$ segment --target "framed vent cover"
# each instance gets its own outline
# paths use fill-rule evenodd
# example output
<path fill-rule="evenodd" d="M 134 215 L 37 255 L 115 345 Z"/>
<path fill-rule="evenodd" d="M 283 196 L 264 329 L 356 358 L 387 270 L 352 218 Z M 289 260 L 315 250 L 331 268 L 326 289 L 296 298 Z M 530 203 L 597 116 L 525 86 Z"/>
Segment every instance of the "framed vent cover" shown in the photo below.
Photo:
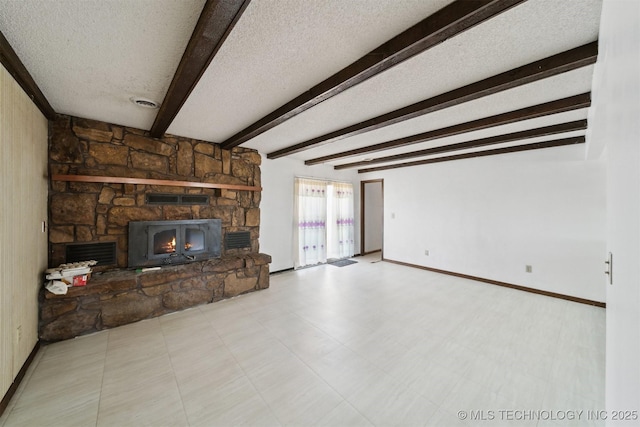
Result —
<path fill-rule="evenodd" d="M 180 199 L 181 203 L 181 204 L 188 205 L 205 205 L 209 204 L 209 196 L 207 195 L 182 195 Z"/>
<path fill-rule="evenodd" d="M 205 205 L 209 204 L 209 195 L 189 194 L 146 194 L 146 204 L 155 205 Z"/>
<path fill-rule="evenodd" d="M 250 231 L 242 231 L 240 232 L 227 232 L 225 236 L 225 249 L 251 248 Z"/>
<path fill-rule="evenodd" d="M 94 260 L 98 261 L 97 266 L 115 265 L 117 263 L 116 252 L 116 242 L 101 242 L 99 243 L 86 243 L 70 244 L 66 245 L 66 250 L 65 257 L 66 263 Z"/>

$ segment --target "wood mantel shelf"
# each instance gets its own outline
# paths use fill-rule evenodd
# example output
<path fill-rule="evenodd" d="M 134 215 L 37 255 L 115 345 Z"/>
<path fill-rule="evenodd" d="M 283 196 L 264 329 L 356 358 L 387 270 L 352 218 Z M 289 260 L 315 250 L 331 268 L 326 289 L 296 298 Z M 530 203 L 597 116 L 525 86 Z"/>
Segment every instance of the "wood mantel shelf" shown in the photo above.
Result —
<path fill-rule="evenodd" d="M 65 175 L 57 174 L 50 177 L 54 181 L 84 182 L 123 184 L 157 185 L 168 186 L 208 188 L 234 190 L 257 191 L 261 191 L 263 187 L 257 186 L 240 185 L 228 184 L 222 184 L 187 181 L 165 180 L 138 178 L 115 177 L 101 176 L 79 175 Z"/>

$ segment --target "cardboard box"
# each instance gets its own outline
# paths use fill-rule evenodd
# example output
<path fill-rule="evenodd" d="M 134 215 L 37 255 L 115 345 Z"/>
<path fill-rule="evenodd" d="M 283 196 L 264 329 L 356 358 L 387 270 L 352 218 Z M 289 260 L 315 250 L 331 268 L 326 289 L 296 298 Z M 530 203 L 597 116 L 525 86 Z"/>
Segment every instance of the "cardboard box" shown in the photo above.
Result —
<path fill-rule="evenodd" d="M 86 286 L 88 280 L 88 276 L 90 275 L 78 275 L 73 277 L 72 286 L 76 287 L 77 286 Z"/>

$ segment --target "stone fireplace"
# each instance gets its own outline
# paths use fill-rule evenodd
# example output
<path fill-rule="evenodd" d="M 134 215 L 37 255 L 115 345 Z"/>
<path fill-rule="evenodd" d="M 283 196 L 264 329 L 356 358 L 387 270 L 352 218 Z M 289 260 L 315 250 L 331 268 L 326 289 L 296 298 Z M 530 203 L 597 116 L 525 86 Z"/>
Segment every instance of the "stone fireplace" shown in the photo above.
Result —
<path fill-rule="evenodd" d="M 57 296 L 44 291 L 41 300 L 40 338 L 47 341 L 63 339 L 103 329 L 268 287 L 269 255 L 259 254 L 260 199 L 260 155 L 254 150 L 239 148 L 224 151 L 217 144 L 186 138 L 171 136 L 152 138 L 145 131 L 74 117 L 62 116 L 50 125 L 49 166 L 50 176 L 49 211 L 49 266 L 53 267 L 68 261 L 69 249 L 105 243 L 116 249 L 111 262 L 96 266 L 86 287 L 71 288 L 67 295 Z M 161 271 L 141 273 L 129 268 L 130 228 L 131 223 L 165 221 L 202 223 L 211 220 L 217 224 L 219 247 L 211 248 L 212 256 L 197 257 L 194 250 L 178 262 L 173 252 L 152 265 L 164 265 Z M 177 228 L 176 237 L 184 247 L 184 229 Z M 224 244 L 239 235 L 244 237 L 240 245 Z M 197 239 L 197 227 L 192 227 L 193 239 Z"/>

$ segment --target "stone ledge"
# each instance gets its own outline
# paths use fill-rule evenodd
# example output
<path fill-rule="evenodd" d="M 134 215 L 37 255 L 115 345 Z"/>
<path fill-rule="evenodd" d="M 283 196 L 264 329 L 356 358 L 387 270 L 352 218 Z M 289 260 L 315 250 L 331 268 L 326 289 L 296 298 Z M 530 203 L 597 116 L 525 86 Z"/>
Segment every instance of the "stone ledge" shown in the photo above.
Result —
<path fill-rule="evenodd" d="M 42 290 L 39 336 L 42 340 L 52 342 L 66 339 L 154 317 L 269 287 L 269 265 L 271 258 L 268 254 L 250 253 L 245 255 L 229 256 L 186 264 L 164 267 L 160 270 L 136 274 L 135 270 L 115 270 L 93 275 L 85 287 L 70 288 L 66 295 L 56 295 Z"/>

